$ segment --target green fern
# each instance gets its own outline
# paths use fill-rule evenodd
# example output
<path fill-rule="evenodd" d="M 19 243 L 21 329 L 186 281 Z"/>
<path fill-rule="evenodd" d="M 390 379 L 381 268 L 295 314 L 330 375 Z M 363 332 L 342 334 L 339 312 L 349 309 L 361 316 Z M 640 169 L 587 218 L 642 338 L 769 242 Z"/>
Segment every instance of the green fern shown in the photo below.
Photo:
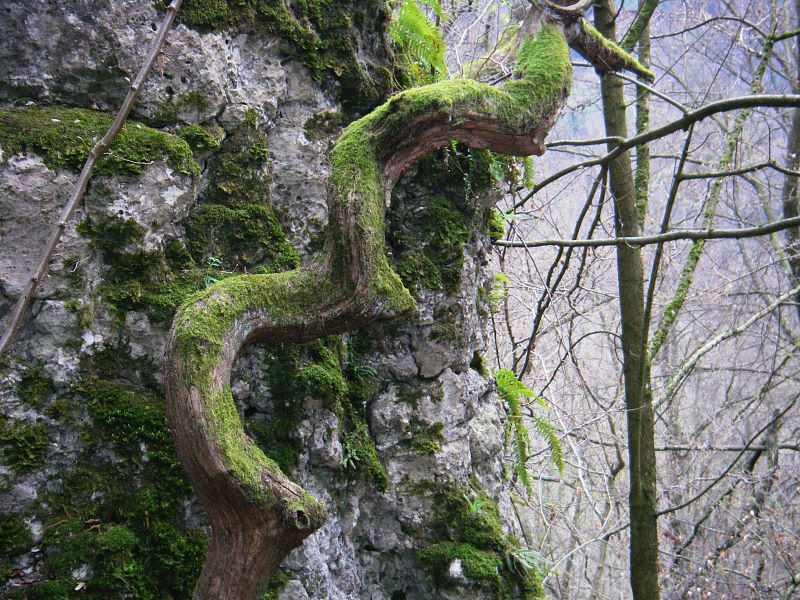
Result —
<path fill-rule="evenodd" d="M 539 436 L 545 440 L 549 447 L 552 461 L 557 468 L 560 474 L 563 474 L 564 462 L 564 455 L 557 435 L 557 431 L 553 424 L 537 415 L 533 415 L 533 428 Z"/>
<path fill-rule="evenodd" d="M 399 57 L 406 67 L 413 85 L 423 85 L 436 82 L 444 77 L 446 72 L 444 57 L 445 45 L 442 35 L 436 25 L 430 22 L 425 14 L 414 0 L 404 0 L 400 6 L 396 19 L 388 32 L 397 49 Z M 444 17 L 438 0 L 419 0 L 421 4 L 430 7 L 438 17 Z"/>
<path fill-rule="evenodd" d="M 513 371 L 502 369 L 495 372 L 495 378 L 500 396 L 506 403 L 508 416 L 505 427 L 505 442 L 506 448 L 510 448 L 513 471 L 518 481 L 523 485 L 527 492 L 531 493 L 531 483 L 526 463 L 530 453 L 530 439 L 528 430 L 523 422 L 522 415 L 523 399 L 535 400 L 541 407 L 546 407 L 544 400 L 518 380 Z M 564 458 L 555 427 L 549 421 L 532 414 L 531 419 L 534 431 L 546 441 L 550 449 L 551 459 L 561 475 L 564 465 Z"/>

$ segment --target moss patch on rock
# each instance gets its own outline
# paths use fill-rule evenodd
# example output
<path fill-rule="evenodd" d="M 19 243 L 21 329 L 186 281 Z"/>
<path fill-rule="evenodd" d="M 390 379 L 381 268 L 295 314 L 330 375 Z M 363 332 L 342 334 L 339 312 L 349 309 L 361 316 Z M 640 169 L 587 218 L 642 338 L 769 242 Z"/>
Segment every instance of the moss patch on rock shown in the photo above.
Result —
<path fill-rule="evenodd" d="M 3 418 L 0 422 L 0 455 L 2 462 L 14 472 L 19 474 L 28 473 L 36 470 L 42 466 L 49 445 L 48 426 L 41 422 L 30 422 L 18 420 L 10 420 Z"/>
<path fill-rule="evenodd" d="M 396 269 L 405 286 L 417 296 L 421 290 L 442 290 L 450 294 L 455 293 L 460 285 L 464 258 L 464 247 L 483 218 L 475 204 L 475 195 L 485 191 L 493 183 L 487 164 L 474 158 L 479 153 L 462 149 L 447 149 L 427 157 L 416 168 L 417 177 L 427 188 L 439 191 L 437 195 L 417 195 L 412 199 L 402 200 L 395 195 L 393 208 L 388 218 L 387 243 L 396 260 Z"/>
<path fill-rule="evenodd" d="M 284 473 L 291 473 L 302 448 L 293 433 L 303 419 L 305 399 L 311 399 L 336 415 L 339 422 L 339 430 L 343 453 L 342 471 L 348 479 L 370 481 L 383 490 L 388 486 L 388 480 L 366 423 L 366 401 L 377 391 L 374 378 L 374 371 L 356 361 L 341 336 L 330 336 L 308 344 L 266 344 L 265 372 L 272 400 L 269 414 L 265 419 L 255 415 L 244 420 L 246 430 L 253 436 L 267 457 L 275 461 Z"/>
<path fill-rule="evenodd" d="M 220 259 L 228 270 L 270 273 L 292 269 L 299 266 L 299 257 L 295 248 L 288 242 L 270 203 L 271 164 L 269 160 L 269 145 L 267 136 L 250 120 L 245 120 L 225 142 L 209 164 L 209 183 L 201 198 L 201 203 L 185 222 L 188 252 L 197 264 L 206 264 L 211 257 Z"/>
<path fill-rule="evenodd" d="M 3 157 L 29 152 L 41 156 L 45 164 L 52 170 L 64 169 L 79 172 L 89 155 L 91 148 L 106 133 L 114 119 L 111 115 L 95 111 L 79 109 L 29 107 L 0 109 L 0 149 Z M 123 127 L 111 147 L 108 154 L 99 160 L 93 172 L 97 175 L 112 175 L 118 173 L 142 174 L 149 164 L 163 158 L 172 169 L 187 175 L 199 175 L 199 166 L 194 160 L 189 146 L 180 138 L 129 120 Z"/>
<path fill-rule="evenodd" d="M 469 487 L 452 484 L 432 484 L 420 487 L 419 492 L 432 494 L 434 504 L 434 512 L 429 524 L 428 543 L 417 552 L 417 562 L 437 586 L 452 588 L 467 584 L 484 590 L 487 598 L 502 600 L 517 598 L 532 600 L 542 598 L 541 575 L 538 569 L 518 559 L 522 551 L 517 541 L 504 533 L 500 519 L 497 504 L 480 489 L 476 482 L 472 481 Z"/>
<path fill-rule="evenodd" d="M 41 581 L 12 592 L 9 598 L 72 598 L 79 584 L 81 597 L 101 599 L 124 597 L 153 600 L 190 598 L 204 558 L 206 539 L 202 532 L 186 529 L 183 520 L 186 502 L 192 495 L 175 455 L 158 384 L 153 377 L 155 366 L 148 359 L 133 359 L 125 346 L 107 346 L 90 357 L 85 357 L 80 366 L 80 380 L 67 395 L 72 404 L 86 406 L 89 421 L 79 430 L 83 448 L 74 463 L 73 469 L 52 482 L 54 491 L 42 496 L 30 510 L 30 515 L 44 524 L 42 540 L 38 544 L 43 552 L 35 565 Z"/>
<path fill-rule="evenodd" d="M 101 254 L 107 266 L 99 292 L 121 316 L 128 311 L 143 311 L 154 322 L 166 324 L 187 297 L 226 277 L 242 272 L 267 273 L 283 271 L 297 267 L 300 261 L 297 252 L 287 241 L 276 215 L 269 205 L 270 170 L 267 137 L 253 124 L 245 121 L 211 160 L 208 185 L 199 204 L 184 223 L 188 245 L 177 239 L 168 239 L 155 249 L 144 249 L 145 229 L 134 220 L 114 218 L 87 220 L 79 225 L 78 232 L 91 240 L 92 248 Z"/>
<path fill-rule="evenodd" d="M 202 153 L 219 149 L 225 132 L 222 128 L 216 125 L 199 125 L 195 124 L 179 128 L 177 132 L 178 136 L 185 140 L 193 152 Z"/>
<path fill-rule="evenodd" d="M 0 557 L 8 555 L 16 551 L 26 549 L 32 542 L 31 536 L 27 526 L 24 520 L 20 515 L 5 513 L 0 515 Z"/>
<path fill-rule="evenodd" d="M 434 455 L 442 450 L 445 440 L 443 433 L 444 423 L 438 422 L 428 425 L 422 423 L 417 419 L 412 419 L 411 426 L 413 436 L 408 442 L 411 450 L 420 455 Z"/>
<path fill-rule="evenodd" d="M 391 15 L 388 5 L 381 0 L 331 2 L 327 0 L 296 0 L 292 2 L 261 0 L 185 0 L 177 18 L 187 26 L 202 32 L 240 31 L 278 37 L 285 42 L 285 50 L 304 65 L 316 80 L 326 79 L 337 86 L 340 99 L 349 109 L 369 108 L 389 93 L 393 77 L 386 64 L 366 64 L 361 48 L 364 43 L 373 43 L 378 50 L 383 44 L 383 37 Z"/>
<path fill-rule="evenodd" d="M 40 367 L 32 367 L 24 370 L 21 378 L 16 387 L 17 394 L 22 401 L 28 406 L 35 408 L 39 408 L 43 405 L 55 388 L 52 379 L 44 373 Z"/>
<path fill-rule="evenodd" d="M 144 250 L 144 229 L 136 221 L 112 218 L 107 220 L 85 221 L 79 225 L 78 231 L 92 241 L 91 246 L 102 255 L 103 260 L 108 266 L 99 290 L 105 300 L 122 316 L 129 311 L 143 311 L 155 322 L 166 323 L 183 300 L 192 293 L 203 288 L 206 272 L 195 267 L 194 263 L 186 263 L 184 258 L 175 248 L 175 244 L 168 243 L 160 248 L 152 250 Z"/>

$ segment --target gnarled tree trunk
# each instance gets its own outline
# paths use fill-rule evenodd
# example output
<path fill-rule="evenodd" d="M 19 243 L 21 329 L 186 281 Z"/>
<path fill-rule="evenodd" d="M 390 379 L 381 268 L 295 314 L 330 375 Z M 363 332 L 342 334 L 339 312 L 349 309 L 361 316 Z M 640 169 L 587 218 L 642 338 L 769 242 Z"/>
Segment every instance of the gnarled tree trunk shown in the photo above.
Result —
<path fill-rule="evenodd" d="M 423 155 L 456 139 L 474 148 L 518 155 L 542 154 L 545 138 L 571 87 L 571 70 L 568 47 L 561 29 L 549 23 L 522 44 L 513 78 L 501 90 L 469 80 L 447 81 L 402 92 L 346 129 L 331 153 L 332 171 L 327 184 L 329 219 L 326 242 L 320 257 L 306 268 L 280 274 L 243 276 L 226 279 L 193 297 L 177 314 L 169 337 L 166 360 L 168 413 L 179 458 L 208 513 L 213 531 L 207 559 L 195 592 L 195 599 L 255 599 L 283 558 L 325 522 L 325 507 L 285 476 L 244 433 L 230 391 L 231 364 L 250 342 L 273 340 L 301 342 L 355 328 L 377 320 L 411 314 L 416 304 L 384 256 L 384 213 L 387 195 L 400 176 Z"/>

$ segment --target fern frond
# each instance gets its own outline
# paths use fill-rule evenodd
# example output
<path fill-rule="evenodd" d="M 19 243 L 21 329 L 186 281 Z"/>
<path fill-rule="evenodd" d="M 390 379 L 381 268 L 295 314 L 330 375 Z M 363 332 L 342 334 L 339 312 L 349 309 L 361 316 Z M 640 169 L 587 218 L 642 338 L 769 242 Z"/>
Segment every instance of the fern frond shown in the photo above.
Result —
<path fill-rule="evenodd" d="M 564 461 L 563 450 L 559 441 L 556 428 L 549 422 L 538 416 L 533 415 L 533 428 L 539 436 L 545 440 L 550 450 L 551 459 L 558 470 L 560 475 L 563 475 Z"/>
<path fill-rule="evenodd" d="M 498 393 L 507 406 L 507 415 L 504 434 L 504 444 L 507 450 L 510 449 L 513 472 L 529 494 L 531 490 L 530 479 L 526 464 L 530 454 L 530 440 L 528 430 L 523 422 L 522 415 L 523 398 L 534 400 L 542 406 L 546 407 L 544 400 L 520 381 L 511 370 L 501 369 L 495 372 L 495 380 L 497 384 Z M 534 431 L 546 441 L 550 451 L 551 459 L 558 470 L 563 475 L 564 459 L 563 449 L 560 444 L 555 426 L 545 419 L 537 415 L 531 415 L 531 421 Z"/>
<path fill-rule="evenodd" d="M 439 0 L 417 0 L 418 4 L 432 9 L 434 13 L 439 19 L 444 20 L 446 19 L 446 15 L 440 4 Z"/>
<path fill-rule="evenodd" d="M 399 56 L 410 72 L 415 84 L 421 85 L 435 82 L 443 78 L 446 72 L 444 57 L 445 45 L 442 35 L 438 28 L 429 21 L 427 17 L 414 0 L 404 0 L 400 7 L 396 20 L 389 30 L 390 37 L 397 47 Z M 428 0 L 427 4 L 435 4 L 434 11 L 442 9 L 435 0 Z"/>

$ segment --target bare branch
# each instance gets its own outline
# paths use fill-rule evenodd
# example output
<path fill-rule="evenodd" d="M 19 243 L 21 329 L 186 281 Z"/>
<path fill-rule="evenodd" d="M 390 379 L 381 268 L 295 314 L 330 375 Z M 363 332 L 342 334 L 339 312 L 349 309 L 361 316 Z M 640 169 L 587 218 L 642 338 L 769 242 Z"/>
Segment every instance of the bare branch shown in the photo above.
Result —
<path fill-rule="evenodd" d="M 638 87 L 647 91 L 660 99 L 677 108 L 685 114 L 689 113 L 690 109 L 678 101 L 673 99 L 652 87 L 645 84 L 641 81 L 632 77 L 630 77 L 622 73 L 617 72 L 613 75 L 634 84 Z"/>
<path fill-rule="evenodd" d="M 796 286 L 778 297 L 768 306 L 752 316 L 740 325 L 732 326 L 726 331 L 716 336 L 695 350 L 680 366 L 667 383 L 664 393 L 664 398 L 668 399 L 675 393 L 682 382 L 689 374 L 700 359 L 713 349 L 723 342 L 738 335 L 769 314 L 784 303 L 790 298 L 800 292 L 800 286 Z"/>
<path fill-rule="evenodd" d="M 800 172 L 791 170 L 783 167 L 774 161 L 767 161 L 737 169 L 732 169 L 721 171 L 684 174 L 681 174 L 680 179 L 685 180 L 703 179 L 724 177 L 748 174 L 752 172 L 768 168 L 789 176 L 796 177 L 800 177 Z"/>
<path fill-rule="evenodd" d="M 173 0 L 167 9 L 148 54 L 137 76 L 130 86 L 128 93 L 111 126 L 101 140 L 92 148 L 66 205 L 46 244 L 41 260 L 15 305 L 8 327 L 0 341 L 0 357 L 4 354 L 13 342 L 25 319 L 38 284 L 46 273 L 51 259 L 69 220 L 85 193 L 94 168 L 98 160 L 104 156 L 122 127 L 127 118 L 143 84 L 160 54 L 168 32 L 183 0 Z"/>
<path fill-rule="evenodd" d="M 698 493 L 688 500 L 674 506 L 669 507 L 659 511 L 656 516 L 660 517 L 675 512 L 689 506 L 702 497 L 722 481 L 738 462 L 745 452 L 753 450 L 753 442 L 767 430 L 771 427 L 774 422 L 781 418 L 793 408 L 800 396 L 795 396 L 783 410 L 778 413 L 765 425 L 758 430 L 753 435 L 734 459 L 723 471 Z"/>
<path fill-rule="evenodd" d="M 546 4 L 548 8 L 560 15 L 577 17 L 583 15 L 592 3 L 593 0 L 579 0 L 579 1 L 567 6 L 562 6 L 548 0 Z"/>
<path fill-rule="evenodd" d="M 608 163 L 629 149 L 648 143 L 687 128 L 694 123 L 701 121 L 719 113 L 742 109 L 758 107 L 785 108 L 800 107 L 800 95 L 753 95 L 726 99 L 708 104 L 700 108 L 686 114 L 680 118 L 648 132 L 628 139 L 622 142 L 611 151 L 602 157 L 569 166 L 548 177 L 537 185 L 525 196 L 513 205 L 513 210 L 521 207 L 543 188 L 566 175 L 581 169 Z"/>
<path fill-rule="evenodd" d="M 594 247 L 619 246 L 641 247 L 670 241 L 685 240 L 733 239 L 757 237 L 788 229 L 792 227 L 800 226 L 800 216 L 756 227 L 713 230 L 679 230 L 648 236 L 626 237 L 607 239 L 571 239 L 525 240 L 518 241 L 500 240 L 494 242 L 496 246 L 527 248 L 550 246 L 565 247 Z"/>

